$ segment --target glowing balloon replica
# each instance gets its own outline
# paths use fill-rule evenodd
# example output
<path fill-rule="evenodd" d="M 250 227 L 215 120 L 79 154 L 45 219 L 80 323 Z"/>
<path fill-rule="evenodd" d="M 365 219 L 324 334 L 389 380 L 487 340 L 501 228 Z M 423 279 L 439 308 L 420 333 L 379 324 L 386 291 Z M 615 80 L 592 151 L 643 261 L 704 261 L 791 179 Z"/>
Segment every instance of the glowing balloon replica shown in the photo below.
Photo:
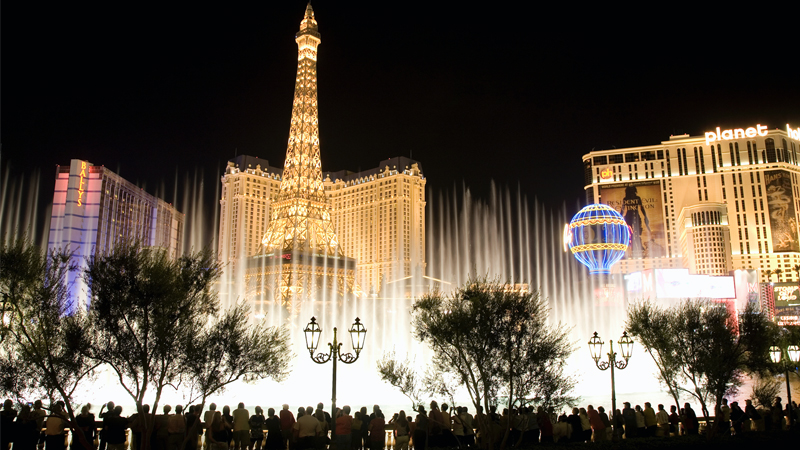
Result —
<path fill-rule="evenodd" d="M 624 256 L 629 244 L 631 232 L 621 214 L 608 205 L 602 204 L 591 204 L 580 210 L 572 219 L 565 229 L 564 240 L 577 260 L 589 268 L 590 274 L 608 274 L 611 267 Z"/>

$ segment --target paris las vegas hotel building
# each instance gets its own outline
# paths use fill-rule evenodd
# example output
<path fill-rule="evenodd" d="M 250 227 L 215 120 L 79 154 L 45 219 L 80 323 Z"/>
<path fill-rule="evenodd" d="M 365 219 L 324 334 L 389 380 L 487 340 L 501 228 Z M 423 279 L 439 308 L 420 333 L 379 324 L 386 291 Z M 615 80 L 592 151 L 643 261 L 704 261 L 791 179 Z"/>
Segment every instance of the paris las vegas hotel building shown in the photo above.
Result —
<path fill-rule="evenodd" d="M 610 150 L 593 151 L 583 156 L 585 187 L 588 201 L 609 204 L 622 213 L 634 232 L 629 253 L 613 270 L 626 274 L 651 269 L 688 269 L 690 274 L 725 276 L 737 271 L 749 271 L 763 285 L 775 280 L 794 293 L 800 277 L 794 267 L 800 263 L 800 244 L 798 240 L 798 222 L 800 218 L 800 154 L 800 130 L 787 125 L 777 128 L 757 123 L 739 128 L 709 130 L 701 136 L 677 135 L 656 145 Z"/>
<path fill-rule="evenodd" d="M 357 260 L 356 267 L 356 280 L 363 292 L 377 294 L 386 284 L 410 277 L 416 273 L 425 273 L 425 181 L 420 162 L 404 157 L 396 157 L 381 161 L 377 167 L 359 172 L 341 171 L 323 173 L 323 183 L 333 223 L 339 237 L 344 254 Z M 277 200 L 283 169 L 271 166 L 266 159 L 242 155 L 230 160 L 221 179 L 222 187 L 220 205 L 219 250 L 220 259 L 234 265 L 246 258 L 257 254 L 263 250 L 262 240 L 269 224 L 270 205 Z"/>

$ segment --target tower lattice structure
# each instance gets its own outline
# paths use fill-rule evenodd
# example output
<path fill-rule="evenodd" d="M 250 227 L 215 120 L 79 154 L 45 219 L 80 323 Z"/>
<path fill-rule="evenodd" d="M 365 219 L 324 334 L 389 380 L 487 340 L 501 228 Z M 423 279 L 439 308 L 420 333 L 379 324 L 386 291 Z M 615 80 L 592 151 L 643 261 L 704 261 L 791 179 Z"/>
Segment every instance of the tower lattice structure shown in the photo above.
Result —
<path fill-rule="evenodd" d="M 300 29 L 296 36 L 298 47 L 298 63 L 290 132 L 286 157 L 278 200 L 274 203 L 269 226 L 262 240 L 265 252 L 280 251 L 285 252 L 298 251 L 315 253 L 328 256 L 343 256 L 327 204 L 323 184 L 320 155 L 317 91 L 317 48 L 321 41 L 312 6 L 308 4 Z"/>
<path fill-rule="evenodd" d="M 321 172 L 317 96 L 317 48 L 321 41 L 313 10 L 309 2 L 296 39 L 298 46 L 298 64 L 290 131 L 286 159 L 277 200 L 273 203 L 268 227 L 262 239 L 263 253 L 250 259 L 246 273 L 247 297 L 253 301 L 278 302 L 293 316 L 297 314 L 303 299 L 312 298 L 317 300 L 341 302 L 349 292 L 358 297 L 362 294 L 355 281 L 355 261 L 343 254 L 328 208 Z"/>

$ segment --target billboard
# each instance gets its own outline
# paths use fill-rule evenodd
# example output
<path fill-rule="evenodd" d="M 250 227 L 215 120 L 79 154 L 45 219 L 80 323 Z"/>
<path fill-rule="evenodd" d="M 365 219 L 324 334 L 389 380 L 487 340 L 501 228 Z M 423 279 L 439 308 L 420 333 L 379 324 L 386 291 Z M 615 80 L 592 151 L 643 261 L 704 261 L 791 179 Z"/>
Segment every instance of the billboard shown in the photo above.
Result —
<path fill-rule="evenodd" d="M 774 308 L 775 320 L 779 326 L 785 326 L 800 325 L 800 291 L 797 284 L 789 284 L 777 283 L 773 285 L 774 297 Z"/>
<path fill-rule="evenodd" d="M 624 183 L 600 187 L 600 201 L 612 207 L 621 214 L 632 231 L 630 244 L 626 256 L 630 258 L 655 258 L 665 256 L 665 231 L 662 196 L 660 182 L 646 182 Z"/>
<path fill-rule="evenodd" d="M 759 284 L 758 271 L 754 269 L 738 269 L 733 272 L 736 291 L 737 305 L 737 309 L 742 310 L 746 308 L 749 303 L 753 303 L 760 308 Z"/>
<path fill-rule="evenodd" d="M 690 275 L 687 269 L 657 269 L 655 278 L 656 284 L 656 298 L 695 298 L 728 299 L 736 298 L 733 276 Z"/>
<path fill-rule="evenodd" d="M 694 275 L 689 273 L 688 269 L 657 269 L 631 273 L 625 276 L 626 290 L 630 298 L 682 299 L 687 298 L 733 299 L 737 298 L 736 284 L 733 276 L 722 276 Z"/>
<path fill-rule="evenodd" d="M 798 235 L 792 187 L 791 176 L 789 172 L 781 170 L 764 171 L 767 199 L 770 221 L 773 252 L 800 252 L 800 243 L 798 243 Z"/>

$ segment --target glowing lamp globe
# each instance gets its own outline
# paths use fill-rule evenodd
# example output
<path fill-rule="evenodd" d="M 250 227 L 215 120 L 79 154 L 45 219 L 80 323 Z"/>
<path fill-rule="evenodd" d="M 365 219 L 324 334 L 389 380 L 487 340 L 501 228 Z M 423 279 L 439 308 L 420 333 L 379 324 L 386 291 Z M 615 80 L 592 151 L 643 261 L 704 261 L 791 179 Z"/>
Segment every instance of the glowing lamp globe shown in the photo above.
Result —
<path fill-rule="evenodd" d="M 577 260 L 589 268 L 590 274 L 606 274 L 610 272 L 610 268 L 624 256 L 630 241 L 630 230 L 620 213 L 608 205 L 602 204 L 592 204 L 583 208 L 573 217 L 565 231 L 565 240 L 570 250 Z"/>

